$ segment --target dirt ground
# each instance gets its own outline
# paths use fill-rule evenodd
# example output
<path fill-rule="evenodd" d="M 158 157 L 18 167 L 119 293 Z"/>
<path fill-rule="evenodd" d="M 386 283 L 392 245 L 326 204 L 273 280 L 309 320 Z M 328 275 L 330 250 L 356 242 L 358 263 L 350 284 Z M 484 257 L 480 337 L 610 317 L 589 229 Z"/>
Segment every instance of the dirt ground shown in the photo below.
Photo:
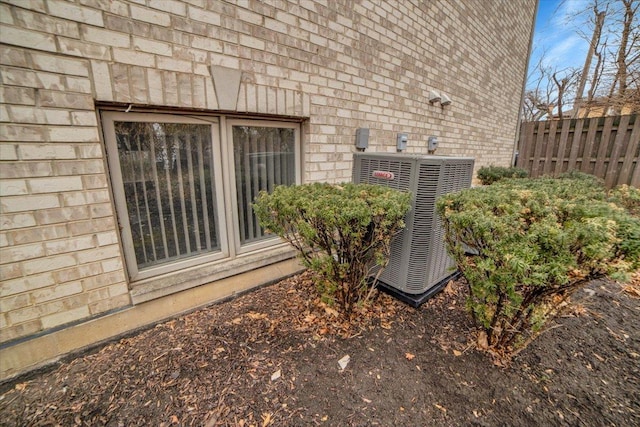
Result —
<path fill-rule="evenodd" d="M 508 426 L 623 426 L 640 425 L 640 302 L 636 289 L 605 282 L 594 282 L 578 293 L 570 310 L 517 357 L 508 368 L 495 366 L 489 356 L 476 350 L 473 341 L 473 327 L 464 309 L 463 283 L 451 283 L 444 291 L 417 310 L 381 294 L 363 329 L 347 331 L 335 319 L 333 311 L 314 297 L 312 282 L 304 274 L 166 322 L 31 375 L 0 385 L 0 424 L 22 426 L 143 426 L 269 426 Z M 347 355 L 349 360 L 344 370 L 338 365 Z"/>

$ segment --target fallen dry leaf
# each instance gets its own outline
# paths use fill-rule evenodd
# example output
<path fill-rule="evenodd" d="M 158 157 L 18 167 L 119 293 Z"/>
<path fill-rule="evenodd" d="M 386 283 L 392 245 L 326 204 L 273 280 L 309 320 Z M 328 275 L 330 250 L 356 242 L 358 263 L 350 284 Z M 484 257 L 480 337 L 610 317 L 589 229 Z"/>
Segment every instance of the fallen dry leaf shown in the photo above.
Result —
<path fill-rule="evenodd" d="M 445 287 L 443 291 L 446 295 L 454 295 L 456 294 L 456 290 L 454 288 L 455 282 L 452 280 L 450 280 Z"/>
<path fill-rule="evenodd" d="M 324 309 L 326 313 L 334 317 L 339 317 L 339 315 L 338 311 L 328 306 L 324 306 Z"/>
<path fill-rule="evenodd" d="M 482 349 L 487 349 L 488 347 L 488 339 L 487 335 L 485 331 L 480 331 L 477 338 L 478 346 Z"/>
<path fill-rule="evenodd" d="M 256 320 L 263 319 L 267 318 L 267 315 L 262 313 L 254 312 L 250 312 L 246 314 L 248 315 L 246 316 L 253 320 Z"/>
<path fill-rule="evenodd" d="M 631 296 L 636 298 L 640 298 L 640 284 L 630 284 L 623 287 L 624 292 L 625 292 Z"/>
<path fill-rule="evenodd" d="M 262 417 L 262 427 L 266 427 L 272 422 L 271 415 L 270 413 L 263 413 L 261 417 Z"/>
<path fill-rule="evenodd" d="M 459 351 L 454 349 L 453 352 L 454 356 L 461 356 L 462 354 L 463 353 Z"/>
<path fill-rule="evenodd" d="M 435 407 L 439 409 L 445 413 L 447 412 L 447 409 L 444 407 L 436 403 L 437 404 L 434 404 Z"/>

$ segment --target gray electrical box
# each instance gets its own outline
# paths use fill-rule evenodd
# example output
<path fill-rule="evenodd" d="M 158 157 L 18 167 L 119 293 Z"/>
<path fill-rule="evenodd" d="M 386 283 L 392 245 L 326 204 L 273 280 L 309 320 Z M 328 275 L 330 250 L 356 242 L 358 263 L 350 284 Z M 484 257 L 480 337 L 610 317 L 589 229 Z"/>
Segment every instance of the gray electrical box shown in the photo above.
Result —
<path fill-rule="evenodd" d="M 408 134 L 406 133 L 398 133 L 397 136 L 397 149 L 398 151 L 402 151 L 406 150 L 407 146 L 408 138 Z"/>
<path fill-rule="evenodd" d="M 364 149 L 368 148 L 369 132 L 369 128 L 358 128 L 356 131 L 356 143 L 355 141 L 356 148 L 360 149 Z"/>
<path fill-rule="evenodd" d="M 437 149 L 438 145 L 438 140 L 436 136 L 430 136 L 428 139 L 428 150 L 430 151 L 434 151 Z"/>

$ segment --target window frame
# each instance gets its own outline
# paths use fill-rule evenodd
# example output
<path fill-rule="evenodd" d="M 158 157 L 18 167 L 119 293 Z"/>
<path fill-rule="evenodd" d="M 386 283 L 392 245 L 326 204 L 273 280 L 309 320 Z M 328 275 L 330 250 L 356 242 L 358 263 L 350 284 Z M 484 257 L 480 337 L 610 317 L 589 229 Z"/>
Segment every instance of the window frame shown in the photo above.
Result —
<path fill-rule="evenodd" d="M 301 136 L 303 122 L 284 118 L 264 119 L 222 115 L 171 111 L 164 112 L 160 110 L 125 112 L 108 108 L 100 110 L 101 124 L 116 218 L 119 225 L 119 238 L 121 242 L 126 273 L 131 283 L 150 283 L 149 280 L 157 280 L 168 275 L 177 275 L 183 270 L 204 265 L 215 265 L 219 263 L 232 262 L 239 258 L 253 259 L 252 255 L 271 249 L 277 250 L 287 244 L 277 236 L 241 245 L 236 183 L 233 138 L 233 126 L 285 128 L 293 129 L 294 137 L 294 145 L 295 185 L 303 183 L 303 160 Z M 138 122 L 145 123 L 154 122 L 194 124 L 205 124 L 210 126 L 212 146 L 217 215 L 220 249 L 217 251 L 140 269 L 136 258 L 119 155 L 114 123 L 119 121 Z"/>
<path fill-rule="evenodd" d="M 118 217 L 119 227 L 125 262 L 130 280 L 137 281 L 181 270 L 208 262 L 228 258 L 230 253 L 228 244 L 229 240 L 227 233 L 223 183 L 223 162 L 221 153 L 220 132 L 220 124 L 218 119 L 214 117 L 201 118 L 196 115 L 185 115 L 154 113 L 132 113 L 108 111 L 102 111 L 101 116 L 108 163 L 111 180 L 116 212 Z M 137 262 L 133 243 L 133 236 L 131 231 L 124 184 L 115 132 L 114 122 L 119 121 L 146 123 L 153 122 L 188 124 L 204 124 L 209 126 L 211 130 L 215 191 L 215 202 L 218 207 L 216 220 L 220 222 L 218 229 L 220 244 L 220 250 L 212 252 L 140 269 Z"/>
<path fill-rule="evenodd" d="M 283 128 L 293 129 L 294 133 L 294 152 L 295 178 L 294 183 L 297 185 L 301 184 L 301 155 L 300 132 L 300 124 L 296 122 L 276 121 L 244 119 L 226 119 L 226 142 L 224 146 L 228 152 L 228 170 L 227 181 L 230 187 L 229 197 L 231 210 L 229 213 L 233 229 L 229 231 L 233 236 L 235 252 L 240 255 L 273 246 L 275 244 L 282 241 L 279 237 L 275 235 L 271 238 L 267 238 L 262 240 L 242 244 L 240 240 L 240 226 L 237 205 L 238 207 L 237 192 L 235 181 L 235 162 L 233 156 L 233 126 L 239 126 L 260 127 Z"/>

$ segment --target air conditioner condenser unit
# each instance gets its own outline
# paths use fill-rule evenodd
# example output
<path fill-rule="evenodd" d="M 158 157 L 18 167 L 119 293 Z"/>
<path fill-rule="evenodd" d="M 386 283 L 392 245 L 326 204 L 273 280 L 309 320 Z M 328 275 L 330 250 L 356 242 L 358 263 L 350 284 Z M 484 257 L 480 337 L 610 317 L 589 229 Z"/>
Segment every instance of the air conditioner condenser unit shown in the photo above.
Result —
<path fill-rule="evenodd" d="M 435 208 L 436 199 L 442 195 L 470 187 L 473 173 L 474 158 L 377 153 L 354 153 L 353 179 L 355 183 L 377 184 L 403 191 L 410 191 L 412 195 L 411 209 L 405 218 L 406 226 L 392 241 L 389 264 L 380 275 L 379 280 L 384 287 L 397 297 L 415 306 L 420 305 L 444 286 L 455 274 L 454 263 L 447 253 L 444 240 L 444 230 Z"/>

